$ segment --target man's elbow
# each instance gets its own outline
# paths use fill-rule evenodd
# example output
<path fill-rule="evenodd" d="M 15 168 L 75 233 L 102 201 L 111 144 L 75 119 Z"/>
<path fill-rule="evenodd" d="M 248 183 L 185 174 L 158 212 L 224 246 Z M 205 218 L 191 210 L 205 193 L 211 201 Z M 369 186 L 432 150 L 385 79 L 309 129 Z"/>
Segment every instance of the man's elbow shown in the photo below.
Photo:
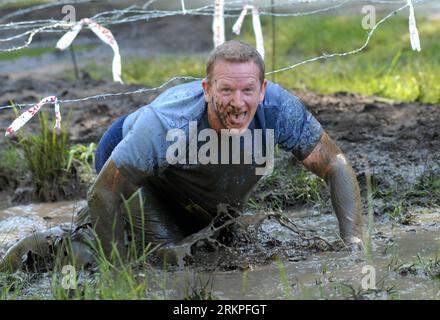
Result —
<path fill-rule="evenodd" d="M 324 178 L 326 181 L 332 177 L 336 175 L 337 176 L 342 174 L 349 175 L 353 172 L 353 170 L 349 162 L 345 156 L 344 154 L 340 153 L 336 155 L 335 155 L 331 162 Z"/>

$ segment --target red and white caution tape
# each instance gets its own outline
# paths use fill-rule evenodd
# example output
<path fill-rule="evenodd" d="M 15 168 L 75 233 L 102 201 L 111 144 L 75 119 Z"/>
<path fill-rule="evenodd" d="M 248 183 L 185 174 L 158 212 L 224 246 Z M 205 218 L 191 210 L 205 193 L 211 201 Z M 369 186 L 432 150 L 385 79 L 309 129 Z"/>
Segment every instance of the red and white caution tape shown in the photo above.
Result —
<path fill-rule="evenodd" d="M 57 100 L 56 102 L 55 100 L 55 116 L 56 120 L 55 123 L 54 128 L 59 129 L 61 128 L 61 118 L 60 105 Z"/>
<path fill-rule="evenodd" d="M 31 119 L 35 116 L 44 104 L 49 103 L 55 103 L 55 110 L 56 122 L 54 127 L 58 129 L 61 127 L 61 115 L 58 100 L 56 96 L 48 96 L 40 101 L 39 103 L 33 106 L 28 109 L 16 119 L 12 123 L 6 130 L 5 136 L 10 135 L 17 131 L 27 123 Z"/>
<path fill-rule="evenodd" d="M 112 66 L 113 80 L 117 82 L 123 83 L 121 77 L 121 59 L 118 45 L 115 39 L 110 30 L 107 29 L 89 19 L 83 19 L 89 26 L 92 30 L 103 42 L 107 44 L 113 49 L 114 55 Z"/>
<path fill-rule="evenodd" d="M 255 5 L 252 10 L 252 17 L 253 27 L 256 39 L 256 48 L 257 50 L 260 54 L 263 59 L 265 54 L 264 47 L 264 43 L 261 25 L 258 8 Z"/>
<path fill-rule="evenodd" d="M 78 23 L 73 26 L 72 30 L 69 31 L 60 38 L 56 45 L 57 49 L 64 50 L 69 47 L 85 24 L 89 26 L 92 31 L 105 43 L 111 47 L 114 53 L 112 65 L 113 80 L 117 82 L 123 83 L 121 77 L 121 59 L 118 45 L 111 31 L 104 27 L 91 20 L 92 19 L 85 18 Z"/>
<path fill-rule="evenodd" d="M 213 31 L 213 36 L 214 46 L 216 47 L 221 44 L 225 42 L 224 18 L 224 0 L 215 0 L 215 7 L 213 23 L 212 27 Z"/>
<path fill-rule="evenodd" d="M 251 5 L 245 5 L 239 17 L 234 25 L 233 24 L 232 30 L 235 34 L 239 35 L 241 30 L 241 25 L 242 27 L 243 22 L 248 10 L 253 8 L 253 6 Z"/>
<path fill-rule="evenodd" d="M 187 11 L 185 7 L 185 1 L 183 0 L 181 0 L 181 4 L 182 10 L 183 15 L 186 15 Z"/>
<path fill-rule="evenodd" d="M 265 53 L 264 48 L 264 43 L 261 25 L 258 8 L 252 5 L 245 5 L 239 17 L 233 27 L 232 31 L 239 36 L 243 22 L 248 10 L 252 10 L 252 20 L 254 32 L 256 40 L 256 46 L 257 50 L 263 58 Z"/>
<path fill-rule="evenodd" d="M 421 47 L 420 42 L 419 35 L 416 24 L 414 9 L 413 5 L 412 0 L 408 0 L 409 10 L 410 10 L 409 19 L 409 28 L 410 40 L 412 48 L 415 51 L 421 51 Z"/>
<path fill-rule="evenodd" d="M 56 45 L 56 49 L 57 48 L 60 50 L 64 50 L 69 47 L 76 37 L 82 28 L 82 24 L 75 24 L 72 29 L 63 35 L 58 41 Z"/>

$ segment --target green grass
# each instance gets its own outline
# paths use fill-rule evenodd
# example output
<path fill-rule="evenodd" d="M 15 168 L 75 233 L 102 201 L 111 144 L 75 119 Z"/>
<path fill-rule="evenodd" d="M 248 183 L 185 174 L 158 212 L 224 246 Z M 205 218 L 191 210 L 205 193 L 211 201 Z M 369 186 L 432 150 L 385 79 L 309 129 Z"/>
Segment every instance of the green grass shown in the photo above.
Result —
<path fill-rule="evenodd" d="M 21 173 L 25 172 L 26 168 L 25 164 L 23 160 L 23 156 L 17 148 L 11 143 L 7 142 L 5 147 L 0 151 L 0 190 L 9 189 L 14 189 L 18 186 L 21 177 Z"/>
<path fill-rule="evenodd" d="M 17 59 L 23 57 L 33 57 L 42 55 L 46 53 L 55 53 L 57 50 L 54 48 L 23 48 L 23 49 L 15 51 L 9 52 L 4 52 L 0 53 L 0 61 L 12 60 Z"/>
<path fill-rule="evenodd" d="M 50 299 L 63 300 L 120 299 L 124 300 L 153 299 L 163 299 L 168 297 L 166 292 L 168 284 L 166 272 L 162 272 L 151 265 L 150 261 L 151 255 L 156 249 L 152 244 L 142 241 L 142 246 L 139 246 L 133 228 L 132 220 L 129 218 L 130 223 L 128 227 L 131 231 L 127 257 L 122 257 L 117 249 L 116 243 L 112 241 L 112 250 L 110 256 L 106 256 L 99 240 L 86 242 L 94 254 L 95 258 L 92 266 L 86 269 L 77 263 L 73 248 L 72 241 L 69 236 L 64 237 L 55 243 L 53 247 L 53 255 L 50 259 L 46 257 L 41 259 L 36 269 L 43 273 L 39 274 L 5 269 L 5 272 L 0 272 L 0 299 Z M 188 286 L 187 291 L 183 293 L 182 299 L 195 300 L 216 299 L 212 291 L 213 280 L 210 276 L 206 281 L 196 274 L 194 283 Z M 50 287 L 38 288 L 38 280 L 42 275 L 49 279 Z M 127 209 L 127 215 L 131 216 L 130 207 L 127 200 L 123 202 Z M 75 271 L 69 272 L 62 271 L 66 266 L 73 267 Z M 33 270 L 32 262 L 27 261 L 27 266 L 23 265 L 23 270 L 29 267 Z M 135 202 L 140 192 L 134 195 Z M 143 215 L 143 206 L 140 206 L 141 210 L 140 214 Z M 47 293 L 43 293 L 46 289 L 49 289 Z M 69 276 L 68 282 L 65 277 Z M 30 289 L 33 293 L 29 295 Z M 95 233 L 94 238 L 98 239 Z"/>
<path fill-rule="evenodd" d="M 433 257 L 427 257 L 423 258 L 419 252 L 416 256 L 411 262 L 404 262 L 400 260 L 394 260 L 389 264 L 389 269 L 396 272 L 402 276 L 406 276 L 410 275 L 415 276 L 427 276 L 436 281 L 440 281 L 440 258 L 437 254 Z"/>
<path fill-rule="evenodd" d="M 326 191 L 326 186 L 324 180 L 310 173 L 303 167 L 296 168 L 287 160 L 286 165 L 276 166 L 272 174 L 262 178 L 252 195 L 249 201 L 250 208 L 257 210 L 261 209 L 270 210 L 283 210 L 291 206 L 307 204 L 317 206 L 323 204 Z"/>
<path fill-rule="evenodd" d="M 379 280 L 377 289 L 364 289 L 360 286 L 356 286 L 349 283 L 342 282 L 338 284 L 339 289 L 342 297 L 346 299 L 358 300 L 381 299 L 399 299 L 399 293 L 395 285 L 389 285 L 385 283 L 385 278 Z"/>
<path fill-rule="evenodd" d="M 99 246 L 95 248 L 97 255 L 97 265 L 94 271 L 89 278 L 81 282 L 77 281 L 76 285 L 72 288 L 67 288 L 63 286 L 63 279 L 66 275 L 61 272 L 63 264 L 59 264 L 51 273 L 52 280 L 51 285 L 51 298 L 58 300 L 85 299 L 83 300 L 98 299 L 121 299 L 125 300 L 154 298 L 154 296 L 150 297 L 147 294 L 151 279 L 143 273 L 137 270 L 142 269 L 146 272 L 151 272 L 150 267 L 145 262 L 150 252 L 150 247 L 148 247 L 143 254 L 136 256 L 136 259 L 130 261 L 124 265 L 120 261 L 121 258 L 115 248 L 113 256 L 113 259 L 107 259 L 104 255 L 102 250 Z M 84 273 L 84 271 L 78 270 Z"/>
<path fill-rule="evenodd" d="M 217 298 L 213 293 L 213 277 L 211 276 L 205 280 L 199 275 L 194 276 L 193 284 L 188 282 L 187 287 L 185 290 L 183 300 L 216 300 Z"/>
<path fill-rule="evenodd" d="M 205 70 L 204 62 L 205 58 L 199 57 L 166 57 L 163 56 L 146 59 L 133 59 L 123 63 L 122 69 L 123 73 L 122 77 L 125 84 L 140 84 L 153 87 L 159 86 L 174 76 L 190 76 L 203 78 Z M 96 65 L 91 64 L 83 68 L 95 79 L 104 77 L 111 78 L 111 70 L 99 67 Z"/>
<path fill-rule="evenodd" d="M 414 181 L 408 181 L 399 176 L 386 183 L 387 185 L 380 185 L 377 179 L 373 179 L 373 196 L 375 200 L 380 200 L 378 209 L 379 213 L 383 213 L 402 224 L 407 225 L 414 223 L 417 215 L 417 208 L 426 208 L 428 209 L 440 207 L 440 163 L 438 159 L 425 162 L 425 166 Z"/>
<path fill-rule="evenodd" d="M 4 61 L 13 60 L 24 57 L 33 57 L 40 56 L 47 53 L 52 53 L 52 54 L 60 52 L 58 49 L 54 48 L 24 48 L 16 51 L 6 52 L 1 52 L 0 55 L 0 61 Z M 78 46 L 74 46 L 75 51 L 80 51 L 91 50 L 95 48 L 97 46 L 93 45 L 76 45 Z"/>
<path fill-rule="evenodd" d="M 310 90 L 320 93 L 353 92 L 368 95 L 376 95 L 399 101 L 421 101 L 427 103 L 440 103 L 440 61 L 438 57 L 440 46 L 437 36 L 440 31 L 440 24 L 420 16 L 417 20 L 421 41 L 422 51 L 418 53 L 411 50 L 408 32 L 408 21 L 406 13 L 391 17 L 377 29 L 368 47 L 360 53 L 346 57 L 338 57 L 311 63 L 286 72 L 279 73 L 274 76 L 275 81 L 289 89 Z M 285 67 L 323 54 L 340 53 L 352 50 L 361 46 L 366 41 L 367 33 L 361 26 L 362 16 L 347 16 L 316 15 L 307 17 L 277 18 L 275 69 Z M 167 57 L 156 57 L 123 61 L 123 79 L 128 84 L 138 84 L 156 87 L 174 76 L 190 75 L 203 78 L 206 56 L 190 56 L 172 55 Z M 272 68 L 272 42 L 269 17 L 262 17 L 262 21 L 265 43 L 267 72 Z M 227 39 L 240 39 L 254 44 L 254 37 L 250 19 L 246 19 L 241 36 L 236 36 L 227 31 Z M 103 76 L 110 78 L 110 71 L 94 66 L 87 66 L 93 77 L 99 78 Z M 226 20 L 226 30 L 230 30 L 234 21 Z"/>
<path fill-rule="evenodd" d="M 366 164 L 365 176 L 366 175 L 367 199 L 367 212 L 368 216 L 367 223 L 367 227 L 363 235 L 365 243 L 364 248 L 364 252 L 368 263 L 372 263 L 373 257 L 373 251 L 372 238 L 374 230 L 374 218 L 373 197 L 372 184 L 370 170 L 368 162 Z"/>
<path fill-rule="evenodd" d="M 93 142 L 88 145 L 77 144 L 71 146 L 68 140 L 68 132 L 64 129 L 59 131 L 52 128 L 53 124 L 49 121 L 47 112 L 41 111 L 38 115 L 40 126 L 36 133 L 27 128 L 20 129 L 15 136 L 6 140 L 6 147 L 0 150 L 0 190 L 12 190 L 23 185 L 34 187 L 34 200 L 45 201 L 52 201 L 76 197 L 85 192 L 83 184 L 95 177 L 94 162 L 94 154 L 96 146 Z M 19 111 L 15 110 L 17 117 Z"/>
<path fill-rule="evenodd" d="M 64 193 L 64 187 L 75 183 L 75 177 L 72 171 L 67 171 L 66 166 L 69 152 L 67 132 L 64 130 L 59 133 L 54 129 L 49 126 L 48 115 L 44 111 L 38 114 L 40 122 L 40 130 L 38 134 L 30 134 L 23 130 L 17 133 L 19 146 L 22 148 L 25 162 L 29 171 L 38 198 L 42 201 L 53 201 L 59 199 Z"/>
<path fill-rule="evenodd" d="M 432 205 L 440 206 L 440 162 L 433 166 L 432 164 L 427 166 L 417 181 L 414 187 L 415 192 L 415 196 L 420 195 L 430 196 L 432 199 Z"/>
<path fill-rule="evenodd" d="M 59 240 L 53 247 L 53 256 L 49 259 L 43 257 L 44 263 L 39 262 L 37 269 L 45 273 L 50 280 L 50 291 L 45 295 L 37 293 L 30 295 L 26 294 L 28 288 L 36 285 L 26 277 L 21 277 L 21 271 L 8 270 L 0 274 L 0 298 L 5 299 L 25 298 L 36 299 L 54 299 L 58 300 L 71 299 L 135 299 L 158 298 L 155 293 L 149 294 L 148 289 L 154 280 L 154 270 L 147 263 L 149 256 L 154 249 L 150 244 L 146 244 L 141 250 L 134 246 L 129 246 L 130 253 L 126 261 L 119 253 L 114 242 L 110 258 L 106 256 L 99 240 L 86 242 L 95 255 L 95 261 L 92 267 L 87 270 L 77 263 L 70 237 L 66 236 Z M 73 267 L 73 272 L 62 271 L 66 266 Z M 66 276 L 72 276 L 66 282 Z"/>
<path fill-rule="evenodd" d="M 21 129 L 14 137 L 7 139 L 7 147 L 0 152 L 0 171 L 2 175 L 0 179 L 0 187 L 13 189 L 19 186 L 33 187 L 33 199 L 46 202 L 74 198 L 85 192 L 81 179 L 83 173 L 94 172 L 92 168 L 94 160 L 94 143 L 88 146 L 76 145 L 71 147 L 68 140 L 68 134 L 65 129 L 57 130 L 53 128 L 53 124 L 49 121 L 47 112 L 42 111 L 38 114 L 39 122 L 39 129 L 34 133 L 28 128 Z M 10 180 L 3 184 L 4 177 Z"/>
<path fill-rule="evenodd" d="M 391 18 L 381 25 L 374 34 L 367 48 L 358 54 L 346 57 L 338 57 L 308 64 L 276 75 L 276 81 L 289 88 L 310 90 L 322 93 L 331 93 L 340 91 L 355 92 L 368 95 L 377 95 L 401 101 L 413 101 L 417 100 L 429 103 L 436 103 L 440 101 L 440 62 L 438 58 L 439 43 L 436 36 L 440 30 L 440 25 L 435 21 L 429 21 L 423 17 L 418 17 L 417 21 L 421 40 L 422 51 L 418 53 L 411 50 L 408 32 L 408 19 L 405 11 Z M 276 39 L 276 68 L 294 64 L 306 59 L 324 54 L 339 53 L 350 51 L 363 45 L 368 33 L 361 26 L 361 16 L 341 16 L 315 15 L 304 17 L 278 19 Z M 272 66 L 272 38 L 266 33 L 266 66 Z M 270 31 L 270 19 L 262 19 L 263 30 Z M 252 42 L 253 35 L 248 33 L 243 38 Z M 245 28 L 251 30 L 250 25 Z M 382 18 L 378 16 L 377 21 Z"/>
<path fill-rule="evenodd" d="M 11 274 L 9 273 L 0 273 L 0 300 L 14 300 L 20 297 L 24 288 L 28 285 L 28 280 L 29 276 L 19 272 Z"/>
<path fill-rule="evenodd" d="M 45 0 L 16 0 L 14 1 L 8 2 L 4 4 L 0 4 L 0 9 L 5 10 L 9 9 L 9 10 L 26 8 L 32 6 L 48 3 L 51 1 Z"/>
<path fill-rule="evenodd" d="M 89 172 L 94 170 L 95 160 L 96 144 L 91 142 L 88 146 L 81 144 L 77 144 L 70 147 L 69 154 L 67 162 L 66 170 L 68 171 L 71 167 L 74 159 L 78 160 L 82 167 L 86 168 Z"/>
<path fill-rule="evenodd" d="M 284 297 L 287 300 L 292 300 L 292 296 L 291 289 L 289 282 L 288 276 L 284 265 L 280 258 L 278 256 L 275 258 L 275 262 L 280 274 L 280 281 L 282 285 Z"/>

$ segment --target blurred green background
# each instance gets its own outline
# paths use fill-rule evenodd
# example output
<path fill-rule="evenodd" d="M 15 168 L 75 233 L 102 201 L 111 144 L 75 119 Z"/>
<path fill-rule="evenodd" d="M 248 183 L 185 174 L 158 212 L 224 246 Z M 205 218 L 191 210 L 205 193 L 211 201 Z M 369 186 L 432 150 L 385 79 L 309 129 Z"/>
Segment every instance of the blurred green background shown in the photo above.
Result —
<path fill-rule="evenodd" d="M 400 101 L 419 101 L 427 103 L 440 103 L 440 19 L 430 19 L 426 17 L 418 17 L 417 22 L 421 41 L 422 51 L 417 53 L 411 49 L 408 28 L 407 11 L 389 19 L 379 26 L 366 49 L 357 54 L 344 57 L 337 57 L 312 63 L 284 72 L 268 76 L 268 80 L 274 80 L 290 89 L 309 90 L 321 93 L 331 93 L 343 91 L 371 95 L 376 95 Z M 346 52 L 362 46 L 366 39 L 369 31 L 362 28 L 361 23 L 362 16 L 313 15 L 291 18 L 276 17 L 275 39 L 272 35 L 272 18 L 267 16 L 261 18 L 265 42 L 265 52 L 266 70 L 271 71 L 273 64 L 271 60 L 275 57 L 275 68 L 282 68 L 325 53 L 329 54 Z M 158 86 L 173 76 L 179 75 L 204 76 L 205 56 L 160 56 L 154 58 L 129 60 L 124 63 L 123 76 L 127 84 L 140 84 L 152 86 Z M 240 39 L 255 44 L 251 18 L 247 17 L 242 28 L 242 35 L 226 39 Z M 90 66 L 93 76 L 100 77 L 98 68 Z M 232 27 L 233 21 L 228 21 L 226 25 L 227 30 Z M 272 41 L 275 41 L 275 56 L 272 49 Z M 377 21 L 384 17 L 378 16 Z"/>

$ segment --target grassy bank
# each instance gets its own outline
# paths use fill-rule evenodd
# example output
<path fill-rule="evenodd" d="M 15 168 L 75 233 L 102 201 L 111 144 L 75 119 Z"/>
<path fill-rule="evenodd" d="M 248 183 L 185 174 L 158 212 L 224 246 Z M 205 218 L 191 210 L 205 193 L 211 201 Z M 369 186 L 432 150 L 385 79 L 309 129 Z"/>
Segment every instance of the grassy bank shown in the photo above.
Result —
<path fill-rule="evenodd" d="M 268 77 L 290 89 L 309 90 L 321 93 L 331 93 L 343 91 L 360 93 L 366 95 L 376 95 L 400 101 L 419 101 L 427 103 L 440 103 L 440 62 L 438 55 L 440 44 L 435 37 L 440 31 L 440 24 L 425 17 L 418 17 L 417 21 L 420 34 L 422 51 L 418 53 L 411 50 L 408 31 L 408 20 L 406 14 L 401 13 L 383 23 L 376 31 L 368 47 L 363 51 L 355 55 L 334 58 L 312 63 Z M 286 18 L 277 18 L 275 39 L 271 38 L 271 17 L 263 17 L 262 21 L 265 43 L 267 72 L 271 70 L 273 65 L 272 41 L 275 41 L 275 69 L 285 67 L 323 54 L 340 53 L 350 51 L 363 45 L 369 32 L 361 27 L 362 16 L 347 16 L 315 15 L 306 17 Z M 203 78 L 206 56 L 177 56 L 163 57 L 123 61 L 123 78 L 127 84 L 139 84 L 151 86 L 157 86 L 174 76 L 190 75 Z M 240 39 L 254 44 L 254 37 L 250 19 L 246 19 L 241 36 L 232 36 L 230 30 L 234 21 L 226 21 L 227 39 Z M 109 76 L 108 70 L 91 66 L 86 69 L 95 77 Z"/>
<path fill-rule="evenodd" d="M 5 1 L 5 3 L 0 4 L 0 9 L 3 10 L 10 10 L 26 8 L 31 6 L 49 3 L 49 1 L 47 0 L 17 0 L 13 1 Z"/>
<path fill-rule="evenodd" d="M 0 61 L 4 61 L 13 60 L 24 57 L 35 57 L 40 56 L 44 54 L 49 53 L 55 54 L 61 52 L 55 48 L 24 48 L 17 51 L 5 52 L 0 52 Z M 76 52 L 90 50 L 95 49 L 95 45 L 78 45 L 74 46 Z"/>
<path fill-rule="evenodd" d="M 440 62 L 438 58 L 439 43 L 434 36 L 440 29 L 440 25 L 425 18 L 418 18 L 418 25 L 421 39 L 422 51 L 418 53 L 411 50 L 408 31 L 408 21 L 405 13 L 391 18 L 378 28 L 367 48 L 358 54 L 316 62 L 300 67 L 294 70 L 275 75 L 275 79 L 282 84 L 291 88 L 311 90 L 318 92 L 327 93 L 342 91 L 355 92 L 368 95 L 377 95 L 401 101 L 420 101 L 428 103 L 438 103 L 440 99 Z M 277 24 L 279 32 L 275 37 L 276 51 L 276 68 L 282 67 L 300 62 L 305 59 L 326 54 L 347 52 L 360 47 L 364 44 L 368 32 L 362 28 L 360 17 L 311 16 L 281 21 Z M 272 66 L 271 44 L 267 48 L 267 65 Z"/>
<path fill-rule="evenodd" d="M 13 191 L 20 187 L 29 189 L 30 193 L 23 200 L 21 195 L 15 194 L 14 198 L 16 202 L 33 200 L 46 202 L 85 196 L 85 191 L 94 176 L 94 153 L 96 146 L 93 142 L 88 145 L 73 145 L 69 143 L 67 130 L 55 130 L 46 112 L 42 112 L 37 115 L 41 123 L 38 132 L 31 132 L 25 128 L 16 133 L 16 138 L 7 141 L 6 145 L 0 152 L 0 191 Z"/>

